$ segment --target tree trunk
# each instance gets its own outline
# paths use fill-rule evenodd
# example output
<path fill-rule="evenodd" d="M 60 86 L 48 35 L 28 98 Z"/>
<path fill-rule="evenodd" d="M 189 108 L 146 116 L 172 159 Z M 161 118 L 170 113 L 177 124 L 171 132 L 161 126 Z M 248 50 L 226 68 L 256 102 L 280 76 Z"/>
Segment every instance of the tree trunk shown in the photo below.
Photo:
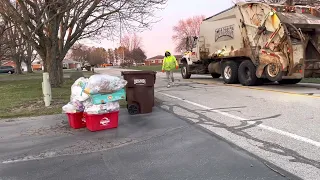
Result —
<path fill-rule="evenodd" d="M 28 73 L 32 73 L 33 72 L 32 68 L 32 64 L 31 61 L 27 61 L 25 62 L 27 67 L 27 71 Z"/>
<path fill-rule="evenodd" d="M 59 22 L 60 22 L 57 18 L 56 13 L 53 9 L 53 11 L 49 11 L 49 17 L 55 17 L 50 21 L 49 30 L 48 28 L 49 39 L 47 39 L 46 44 L 46 61 L 45 61 L 47 69 L 44 69 L 48 71 L 49 75 L 50 82 L 52 87 L 61 87 L 61 86 L 63 82 L 63 68 L 62 61 L 60 61 L 60 57 L 58 45 L 58 38 Z"/>
<path fill-rule="evenodd" d="M 58 77 L 59 83 L 61 86 L 64 82 L 63 71 L 63 62 L 59 59 L 55 60 L 58 62 L 56 62 L 58 67 Z"/>
<path fill-rule="evenodd" d="M 46 62 L 48 58 L 46 57 L 45 61 L 44 59 L 43 62 L 43 70 L 44 72 L 48 72 L 47 63 L 48 62 Z"/>
<path fill-rule="evenodd" d="M 25 57 L 24 63 L 25 63 L 27 67 L 27 71 L 28 73 L 32 73 L 33 72 L 32 68 L 32 64 L 31 66 L 33 60 L 32 53 L 33 55 L 33 50 L 30 44 L 27 44 L 27 55 Z"/>
<path fill-rule="evenodd" d="M 21 67 L 22 69 L 21 65 L 21 61 L 19 60 L 14 61 L 16 62 L 16 66 L 15 71 L 16 74 L 22 74 L 22 72 Z"/>
<path fill-rule="evenodd" d="M 56 52 L 53 47 L 52 49 L 48 49 L 46 55 L 46 60 L 44 61 L 46 66 L 44 66 L 47 71 L 49 74 L 49 78 L 51 86 L 51 87 L 55 88 L 56 87 L 60 87 L 61 85 L 59 74 L 59 64 L 57 62 L 55 56 Z"/>

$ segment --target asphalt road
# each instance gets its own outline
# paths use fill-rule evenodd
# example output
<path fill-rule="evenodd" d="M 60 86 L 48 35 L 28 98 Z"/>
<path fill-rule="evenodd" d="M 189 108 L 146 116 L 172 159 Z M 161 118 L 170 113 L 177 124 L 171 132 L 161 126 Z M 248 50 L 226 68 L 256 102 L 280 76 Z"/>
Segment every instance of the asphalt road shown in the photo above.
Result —
<path fill-rule="evenodd" d="M 155 107 L 153 113 L 147 115 L 129 116 L 125 110 L 121 110 L 119 128 L 110 130 L 98 132 L 90 132 L 85 129 L 73 130 L 68 127 L 65 115 L 50 116 L 9 120 L 0 122 L 0 180 L 105 180 L 165 180 L 183 180 L 187 179 L 202 180 L 284 180 L 296 177 L 279 168 L 268 164 L 240 149 L 234 147 L 187 122 L 170 113 Z"/>
<path fill-rule="evenodd" d="M 237 146 L 270 163 L 282 168 L 287 171 L 303 179 L 314 180 L 320 179 L 320 115 L 319 111 L 320 103 L 320 86 L 312 84 L 300 84 L 283 86 L 271 84 L 255 87 L 245 87 L 238 85 L 224 85 L 221 80 L 215 80 L 207 76 L 193 76 L 188 80 L 182 80 L 180 74 L 175 74 L 176 81 L 176 85 L 170 88 L 166 88 L 165 75 L 161 72 L 157 74 L 156 92 L 155 96 L 161 103 L 160 107 L 190 122 L 195 126 L 203 128 L 226 141 Z M 100 72 L 116 75 L 120 74 L 119 69 L 101 69 Z"/>

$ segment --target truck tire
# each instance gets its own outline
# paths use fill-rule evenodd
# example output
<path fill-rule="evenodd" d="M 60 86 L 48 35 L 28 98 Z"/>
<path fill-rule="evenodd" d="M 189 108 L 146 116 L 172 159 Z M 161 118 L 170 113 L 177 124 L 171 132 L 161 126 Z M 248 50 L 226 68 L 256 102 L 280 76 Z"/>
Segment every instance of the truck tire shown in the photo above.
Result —
<path fill-rule="evenodd" d="M 222 75 L 223 79 L 226 84 L 233 84 L 238 83 L 238 67 L 239 67 L 237 63 L 233 61 L 228 61 L 224 63 L 223 62 L 222 69 Z"/>
<path fill-rule="evenodd" d="M 181 69 L 181 74 L 183 78 L 184 79 L 190 79 L 191 75 L 190 71 L 189 73 L 189 68 L 187 63 L 184 62 Z"/>
<path fill-rule="evenodd" d="M 238 71 L 239 80 L 242 85 L 247 86 L 253 86 L 258 84 L 258 79 L 256 75 L 256 68 L 253 63 L 249 60 L 244 60 L 240 65 Z"/>
<path fill-rule="evenodd" d="M 281 80 L 283 73 L 280 69 L 279 69 L 273 64 L 268 64 L 264 69 L 264 73 L 267 78 L 268 79 L 273 82 Z"/>
<path fill-rule="evenodd" d="M 299 83 L 302 79 L 283 79 L 277 82 L 280 84 L 295 84 Z"/>
<path fill-rule="evenodd" d="M 222 74 L 212 73 L 211 74 L 212 78 L 219 78 L 221 75 Z"/>

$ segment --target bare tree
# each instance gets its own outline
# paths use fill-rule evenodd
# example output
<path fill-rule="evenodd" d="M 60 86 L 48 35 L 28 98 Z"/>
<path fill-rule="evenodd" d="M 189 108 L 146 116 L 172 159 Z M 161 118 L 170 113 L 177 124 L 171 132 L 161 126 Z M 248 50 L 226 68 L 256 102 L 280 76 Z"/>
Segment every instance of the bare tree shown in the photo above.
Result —
<path fill-rule="evenodd" d="M 0 64 L 4 58 L 5 50 L 6 49 L 5 46 L 6 44 L 4 42 L 4 34 L 6 30 L 6 28 L 5 23 L 1 17 L 0 15 Z"/>
<path fill-rule="evenodd" d="M 108 54 L 108 53 L 104 48 L 98 47 L 100 48 L 92 47 L 90 48 L 84 45 L 80 44 L 75 46 L 72 48 L 71 58 L 76 61 L 81 62 L 82 66 L 83 66 L 87 63 L 88 63 L 92 66 L 95 66 L 107 62 Z"/>
<path fill-rule="evenodd" d="M 118 48 L 118 53 L 124 55 L 124 62 L 123 62 L 125 66 L 129 66 L 133 64 L 135 62 L 141 62 L 145 60 L 145 54 L 142 50 L 141 48 L 142 44 L 142 38 L 135 33 L 133 34 L 129 34 L 124 36 L 121 40 L 121 47 Z"/>
<path fill-rule="evenodd" d="M 206 16 L 202 15 L 200 16 L 196 16 L 188 18 L 184 20 L 180 20 L 177 25 L 173 27 L 174 34 L 172 37 L 172 38 L 176 43 L 176 52 L 180 52 L 180 50 L 187 50 L 185 46 L 189 43 L 186 41 L 190 39 L 190 37 L 199 36 L 200 28 L 200 26 L 202 22 L 205 17 Z"/>
<path fill-rule="evenodd" d="M 27 71 L 28 73 L 32 73 L 33 72 L 32 67 L 32 62 L 36 59 L 38 55 L 35 51 L 33 47 L 33 45 L 32 47 L 28 41 L 27 42 L 26 41 L 27 45 L 25 49 L 25 55 L 23 60 L 25 63 L 27 67 Z"/>
<path fill-rule="evenodd" d="M 118 58 L 123 59 L 125 61 L 127 61 L 130 57 L 130 50 L 123 46 L 121 46 L 117 48 L 116 53 L 118 56 Z"/>
<path fill-rule="evenodd" d="M 113 52 L 114 52 L 114 57 L 115 63 L 119 63 L 120 58 L 121 60 L 122 54 L 120 56 L 118 48 L 115 48 Z"/>
<path fill-rule="evenodd" d="M 16 66 L 16 73 L 20 74 L 22 73 L 21 68 L 21 63 L 24 62 L 26 63 L 28 72 L 32 72 L 32 69 L 31 64 L 36 57 L 36 53 L 35 53 L 33 48 L 28 41 L 25 40 L 22 36 L 20 32 L 15 25 L 3 18 L 1 18 L 2 22 L 0 26 L 0 57 L 3 59 L 9 60 L 13 60 L 15 62 Z"/>
<path fill-rule="evenodd" d="M 106 62 L 107 58 L 107 51 L 103 48 L 96 48 L 92 47 L 94 48 L 89 49 L 89 51 L 87 51 L 87 57 L 86 55 L 87 60 L 91 66 L 95 66 Z"/>
<path fill-rule="evenodd" d="M 135 63 L 143 63 L 146 59 L 147 58 L 144 51 L 140 48 L 139 47 L 135 49 L 134 49 L 130 52 L 131 56 L 131 57 Z"/>
<path fill-rule="evenodd" d="M 154 16 L 154 11 L 159 8 L 167 2 L 167 0 L 107 0 L 109 1 L 100 0 L 16 0 L 14 4 L 11 0 L 0 0 L 1 4 L 0 9 L 0 13 L 18 27 L 23 37 L 30 42 L 44 62 L 44 70 L 49 72 L 51 85 L 58 88 L 63 82 L 63 73 L 62 62 L 68 51 L 79 39 L 98 37 L 113 37 L 117 31 L 120 20 L 122 25 L 127 29 L 136 31 L 148 27 L 153 21 Z"/>
<path fill-rule="evenodd" d="M 0 60 L 2 61 L 7 59 L 9 51 L 10 51 L 10 43 L 9 43 L 6 35 L 10 29 L 11 28 L 5 20 L 0 16 Z"/>
<path fill-rule="evenodd" d="M 3 31 L 1 40 L 4 42 L 5 50 L 2 55 L 3 58 L 8 60 L 12 60 L 15 62 L 16 66 L 16 71 L 14 71 L 18 74 L 22 74 L 22 71 L 21 64 L 24 60 L 26 56 L 25 52 L 29 44 L 21 37 L 21 35 L 15 26 L 11 23 L 5 20 L 4 27 L 5 27 L 5 31 Z"/>
<path fill-rule="evenodd" d="M 29 64 L 28 68 L 28 72 L 32 72 L 31 63 L 33 59 L 33 49 L 30 45 L 22 36 L 18 29 L 14 24 L 0 14 L 0 59 L 5 60 L 11 60 L 15 62 L 16 66 L 16 73 L 21 74 L 22 72 L 21 63 L 24 62 L 28 65 Z"/>
<path fill-rule="evenodd" d="M 107 50 L 108 54 L 109 63 L 112 63 L 113 64 L 115 60 L 115 57 L 113 49 L 108 48 L 110 49 Z"/>
<path fill-rule="evenodd" d="M 83 66 L 84 66 L 87 60 L 87 57 L 89 53 L 89 47 L 86 46 L 82 44 L 77 44 L 72 47 L 71 58 L 76 61 L 80 62 L 82 65 Z"/>
<path fill-rule="evenodd" d="M 130 51 L 132 51 L 134 49 L 140 48 L 142 45 L 142 38 L 140 37 L 135 33 L 132 35 L 125 35 L 121 40 L 121 46 L 124 47 Z"/>

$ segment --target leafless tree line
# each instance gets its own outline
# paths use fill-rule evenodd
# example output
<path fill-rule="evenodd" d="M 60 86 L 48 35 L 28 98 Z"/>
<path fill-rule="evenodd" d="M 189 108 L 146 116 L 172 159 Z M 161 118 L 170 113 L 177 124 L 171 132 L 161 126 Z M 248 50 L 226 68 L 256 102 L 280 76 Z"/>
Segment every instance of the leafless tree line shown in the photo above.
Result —
<path fill-rule="evenodd" d="M 113 49 L 110 48 L 106 50 L 106 49 L 99 47 L 89 47 L 83 44 L 78 44 L 73 46 L 70 57 L 71 58 L 76 61 L 81 62 L 82 66 L 86 64 L 93 66 L 106 63 L 110 63 L 114 64 L 120 61 L 123 63 L 120 65 L 131 65 L 134 63 L 143 63 L 147 57 L 146 57 L 145 53 L 142 49 L 142 38 L 136 34 L 131 35 L 126 35 L 121 38 L 121 43 L 120 47 Z"/>
<path fill-rule="evenodd" d="M 39 55 L 43 61 L 45 71 L 49 72 L 50 77 L 50 81 L 53 87 L 59 87 L 63 82 L 63 69 L 62 62 L 69 50 L 78 40 L 86 38 L 110 38 L 118 35 L 120 22 L 123 27 L 128 31 L 138 31 L 149 27 L 155 20 L 155 10 L 160 9 L 168 0 L 67 0 L 14 0 L 0 0 L 0 13 L 4 18 L 15 26 L 21 37 L 29 43 Z"/>
<path fill-rule="evenodd" d="M 23 61 L 27 66 L 27 70 L 29 73 L 32 72 L 31 62 L 36 58 L 36 55 L 32 46 L 24 39 L 23 39 L 21 35 L 17 29 L 12 23 L 2 19 L 0 27 L 0 60 L 4 61 L 7 60 L 14 61 L 16 65 L 16 73 L 18 74 L 22 74 L 21 69 L 22 71 L 21 65 Z"/>

